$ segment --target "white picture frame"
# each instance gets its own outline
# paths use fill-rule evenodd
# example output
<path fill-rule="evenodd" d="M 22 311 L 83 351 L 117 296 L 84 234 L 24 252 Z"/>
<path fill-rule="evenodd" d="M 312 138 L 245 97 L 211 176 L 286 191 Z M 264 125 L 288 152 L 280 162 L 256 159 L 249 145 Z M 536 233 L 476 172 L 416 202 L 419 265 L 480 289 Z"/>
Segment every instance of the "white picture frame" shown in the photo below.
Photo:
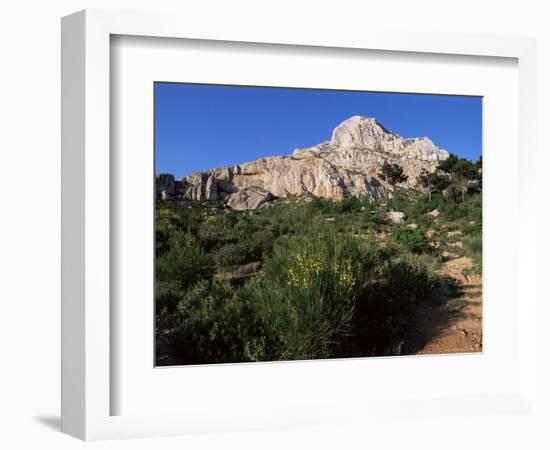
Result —
<path fill-rule="evenodd" d="M 261 23 L 251 23 L 235 28 L 230 24 L 210 26 L 194 22 L 192 17 L 176 17 L 167 15 L 88 10 L 65 17 L 62 22 L 62 369 L 62 430 L 66 433 L 87 440 L 156 436 L 202 432 L 244 430 L 286 426 L 356 422 L 382 417 L 386 420 L 402 420 L 404 411 L 412 416 L 422 412 L 438 416 L 483 414 L 490 415 L 505 411 L 521 414 L 537 414 L 536 353 L 535 234 L 528 231 L 535 228 L 533 200 L 533 178 L 529 176 L 535 166 L 535 44 L 533 39 L 443 34 L 352 30 L 336 34 L 316 29 L 284 30 Z M 523 200 L 517 207 L 522 218 L 517 239 L 517 276 L 523 286 L 534 286 L 524 290 L 518 307 L 517 328 L 518 375 L 513 388 L 501 392 L 457 397 L 394 398 L 390 400 L 363 401 L 326 405 L 307 403 L 298 408 L 281 405 L 255 410 L 228 403 L 212 414 L 187 411 L 166 414 L 152 413 L 112 415 L 112 395 L 117 387 L 112 378 L 112 337 L 116 332 L 111 316 L 111 187 L 112 183 L 110 115 L 112 100 L 110 87 L 111 39 L 112 35 L 170 38 L 260 44 L 281 44 L 305 48 L 362 49 L 389 52 L 406 52 L 412 55 L 455 55 L 517 59 L 519 87 L 518 108 L 519 179 L 514 197 Z M 263 372 L 275 371 L 275 365 L 263 365 Z M 394 367 L 402 362 L 395 360 Z"/>

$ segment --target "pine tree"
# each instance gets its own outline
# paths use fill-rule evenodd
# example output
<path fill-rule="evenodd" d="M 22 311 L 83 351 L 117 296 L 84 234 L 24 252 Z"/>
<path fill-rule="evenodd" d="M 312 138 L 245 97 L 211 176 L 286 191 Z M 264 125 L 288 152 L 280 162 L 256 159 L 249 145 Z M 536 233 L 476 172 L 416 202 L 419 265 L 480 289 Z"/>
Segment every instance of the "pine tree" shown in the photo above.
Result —
<path fill-rule="evenodd" d="M 463 158 L 459 158 L 451 153 L 447 159 L 439 163 L 436 171 L 444 174 L 448 179 L 449 184 L 448 187 L 453 194 L 453 196 L 458 192 L 463 203 L 465 199 L 465 194 L 468 189 L 469 181 L 474 180 L 480 175 L 481 160 L 475 164 Z M 480 167 L 476 167 L 478 163 Z"/>
<path fill-rule="evenodd" d="M 402 167 L 397 164 L 393 163 L 389 163 L 386 161 L 383 166 L 379 175 L 381 179 L 385 181 L 392 186 L 394 191 L 397 184 L 407 181 L 408 177 L 403 172 Z M 388 201 L 388 192 L 386 188 L 386 204 Z"/>
<path fill-rule="evenodd" d="M 450 183 L 449 177 L 443 174 L 436 170 L 432 172 L 429 172 L 423 168 L 422 172 L 418 178 L 418 183 L 428 191 L 428 197 L 431 202 L 433 192 L 441 192 L 448 188 Z"/>

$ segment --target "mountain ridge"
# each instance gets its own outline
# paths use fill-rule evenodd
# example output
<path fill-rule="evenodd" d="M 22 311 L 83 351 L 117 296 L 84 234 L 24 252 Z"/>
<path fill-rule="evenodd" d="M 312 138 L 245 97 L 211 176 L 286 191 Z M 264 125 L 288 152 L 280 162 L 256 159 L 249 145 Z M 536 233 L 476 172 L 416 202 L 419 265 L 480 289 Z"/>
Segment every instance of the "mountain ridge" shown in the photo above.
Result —
<path fill-rule="evenodd" d="M 241 210 L 252 209 L 264 206 L 274 197 L 311 196 L 340 200 L 346 196 L 368 196 L 375 199 L 383 198 L 391 187 L 378 176 L 385 162 L 399 164 L 408 178 L 402 186 L 408 188 L 417 188 L 417 178 L 424 171 L 433 172 L 440 162 L 448 158 L 449 153 L 435 145 L 429 137 L 404 138 L 386 128 L 375 118 L 360 116 L 352 116 L 341 123 L 334 129 L 330 140 L 311 147 L 295 149 L 290 155 L 265 157 L 237 165 L 214 168 L 203 172 L 195 172 L 176 181 L 171 174 L 162 174 L 157 177 L 157 193 L 160 199 L 179 197 L 191 200 L 225 200 L 230 208 Z"/>

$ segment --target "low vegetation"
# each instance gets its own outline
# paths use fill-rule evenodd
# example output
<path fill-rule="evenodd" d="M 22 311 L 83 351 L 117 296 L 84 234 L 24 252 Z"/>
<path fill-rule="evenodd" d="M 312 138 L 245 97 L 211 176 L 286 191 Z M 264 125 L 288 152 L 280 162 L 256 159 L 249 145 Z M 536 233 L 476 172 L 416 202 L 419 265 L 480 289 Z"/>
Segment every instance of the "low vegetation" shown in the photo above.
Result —
<path fill-rule="evenodd" d="M 279 199 L 259 210 L 239 212 L 227 208 L 222 202 L 172 201 L 158 203 L 156 213 L 156 327 L 157 365 L 263 361 L 407 354 L 414 350 L 409 338 L 419 302 L 433 301 L 437 289 L 439 268 L 447 253 L 467 255 L 475 262 L 477 271 L 481 270 L 482 239 L 480 180 L 474 189 L 465 180 L 477 179 L 476 165 L 470 163 L 470 172 L 458 158 L 457 174 L 450 163 L 435 174 L 442 179 L 431 184 L 426 180 L 427 192 L 395 189 L 393 197 L 381 202 L 352 197 L 336 202 L 314 197 L 309 199 Z M 403 223 L 392 223 L 387 217 L 388 211 L 401 211 L 407 216 Z"/>

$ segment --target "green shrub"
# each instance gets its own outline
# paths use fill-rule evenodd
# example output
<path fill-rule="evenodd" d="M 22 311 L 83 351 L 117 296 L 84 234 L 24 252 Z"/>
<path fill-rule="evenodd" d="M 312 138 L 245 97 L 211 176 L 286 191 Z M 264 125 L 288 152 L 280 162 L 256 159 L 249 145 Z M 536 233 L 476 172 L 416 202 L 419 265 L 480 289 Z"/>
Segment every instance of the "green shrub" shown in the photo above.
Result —
<path fill-rule="evenodd" d="M 237 221 L 234 226 L 234 230 L 239 237 L 244 238 L 248 237 L 253 233 L 258 230 L 258 225 L 254 223 L 254 218 L 250 215 L 241 215 Z"/>
<path fill-rule="evenodd" d="M 216 253 L 215 258 L 217 267 L 222 268 L 228 266 L 245 264 L 262 260 L 263 256 L 269 254 L 273 245 L 274 237 L 270 232 L 257 232 L 252 234 L 245 239 L 239 240 L 236 242 L 223 245 Z"/>
<path fill-rule="evenodd" d="M 225 221 L 225 219 L 223 215 L 211 215 L 207 217 L 204 222 L 207 224 L 212 225 L 223 225 Z"/>
<path fill-rule="evenodd" d="M 391 198 L 388 202 L 387 206 L 389 210 L 401 211 L 406 213 L 410 213 L 409 209 L 411 205 L 411 197 L 409 193 L 405 191 L 398 189 Z"/>
<path fill-rule="evenodd" d="M 365 219 L 367 228 L 377 230 L 383 227 L 389 223 L 386 216 L 386 212 L 385 208 L 374 208 L 372 209 L 368 208 L 365 213 Z"/>
<path fill-rule="evenodd" d="M 206 251 L 210 251 L 220 244 L 224 238 L 224 229 L 218 225 L 208 221 L 202 222 L 197 232 L 197 236 Z M 211 218 L 212 216 L 208 217 Z"/>
<path fill-rule="evenodd" d="M 307 208 L 313 213 L 329 214 L 333 212 L 334 202 L 320 197 L 313 196 L 307 205 Z"/>
<path fill-rule="evenodd" d="M 464 239 L 465 254 L 472 258 L 476 271 L 481 272 L 482 268 L 482 246 L 483 248 L 482 238 L 481 234 L 474 234 Z"/>
<path fill-rule="evenodd" d="M 325 225 L 317 224 L 305 235 L 280 242 L 275 248 L 273 256 L 264 261 L 264 277 L 260 280 L 245 286 L 244 293 L 248 296 L 254 298 L 253 303 L 260 305 L 258 309 L 265 333 L 263 342 L 255 341 L 253 347 L 256 354 L 251 356 L 257 359 L 301 359 L 324 358 L 333 356 L 334 345 L 338 337 L 348 332 L 353 318 L 355 296 L 359 288 L 359 280 L 368 259 L 367 255 L 356 240 L 338 235 Z"/>
<path fill-rule="evenodd" d="M 456 203 L 449 201 L 442 204 L 440 210 L 443 214 L 442 221 L 451 222 L 456 220 L 471 221 L 475 221 L 481 224 L 482 216 L 482 194 L 480 193 L 479 193 L 466 197 L 465 202 Z"/>
<path fill-rule="evenodd" d="M 482 239 L 481 235 L 475 235 L 470 237 L 465 240 L 465 244 L 467 248 L 471 253 L 476 254 L 481 254 L 482 252 Z"/>
<path fill-rule="evenodd" d="M 274 223 L 278 224 L 281 234 L 288 235 L 298 234 L 306 231 L 311 223 L 319 216 L 319 211 L 309 205 L 317 200 L 313 199 L 305 205 L 300 201 L 287 200 L 277 204 L 276 208 L 272 208 L 269 212 Z M 322 204 L 326 205 L 326 211 L 332 211 L 333 206 L 331 201 L 319 199 Z"/>
<path fill-rule="evenodd" d="M 434 193 L 431 198 L 423 195 L 416 198 L 413 201 L 412 207 L 418 216 L 419 217 L 423 216 L 428 213 L 436 209 L 440 210 L 445 201 L 444 197 L 439 193 Z"/>
<path fill-rule="evenodd" d="M 392 231 L 392 239 L 396 244 L 405 250 L 415 253 L 426 253 L 432 251 L 432 248 L 423 228 L 412 229 L 404 226 L 397 226 Z"/>
<path fill-rule="evenodd" d="M 169 349 L 167 357 L 169 361 L 183 361 L 187 364 L 193 364 L 227 362 L 234 362 L 243 360 L 242 346 L 239 340 L 238 329 L 234 327 L 236 310 L 232 300 L 234 293 L 232 287 L 227 283 L 223 282 L 202 280 L 189 289 L 183 296 L 171 317 L 171 326 L 168 332 L 159 335 L 159 339 Z"/>
<path fill-rule="evenodd" d="M 349 213 L 361 211 L 361 209 L 363 206 L 363 202 L 357 197 L 347 197 L 338 203 L 337 208 L 339 212 L 344 213 Z"/>
<path fill-rule="evenodd" d="M 213 262 L 211 256 L 205 253 L 203 249 L 195 238 L 189 233 L 179 231 L 172 234 L 170 238 L 168 251 L 156 259 L 156 298 L 158 311 L 164 308 L 173 308 L 176 302 L 184 291 L 200 280 L 207 280 L 211 278 L 213 274 Z"/>
<path fill-rule="evenodd" d="M 171 235 L 182 227 L 180 216 L 168 208 L 157 208 L 155 215 L 155 235 L 156 253 L 157 257 L 166 252 L 169 248 L 169 240 Z"/>

